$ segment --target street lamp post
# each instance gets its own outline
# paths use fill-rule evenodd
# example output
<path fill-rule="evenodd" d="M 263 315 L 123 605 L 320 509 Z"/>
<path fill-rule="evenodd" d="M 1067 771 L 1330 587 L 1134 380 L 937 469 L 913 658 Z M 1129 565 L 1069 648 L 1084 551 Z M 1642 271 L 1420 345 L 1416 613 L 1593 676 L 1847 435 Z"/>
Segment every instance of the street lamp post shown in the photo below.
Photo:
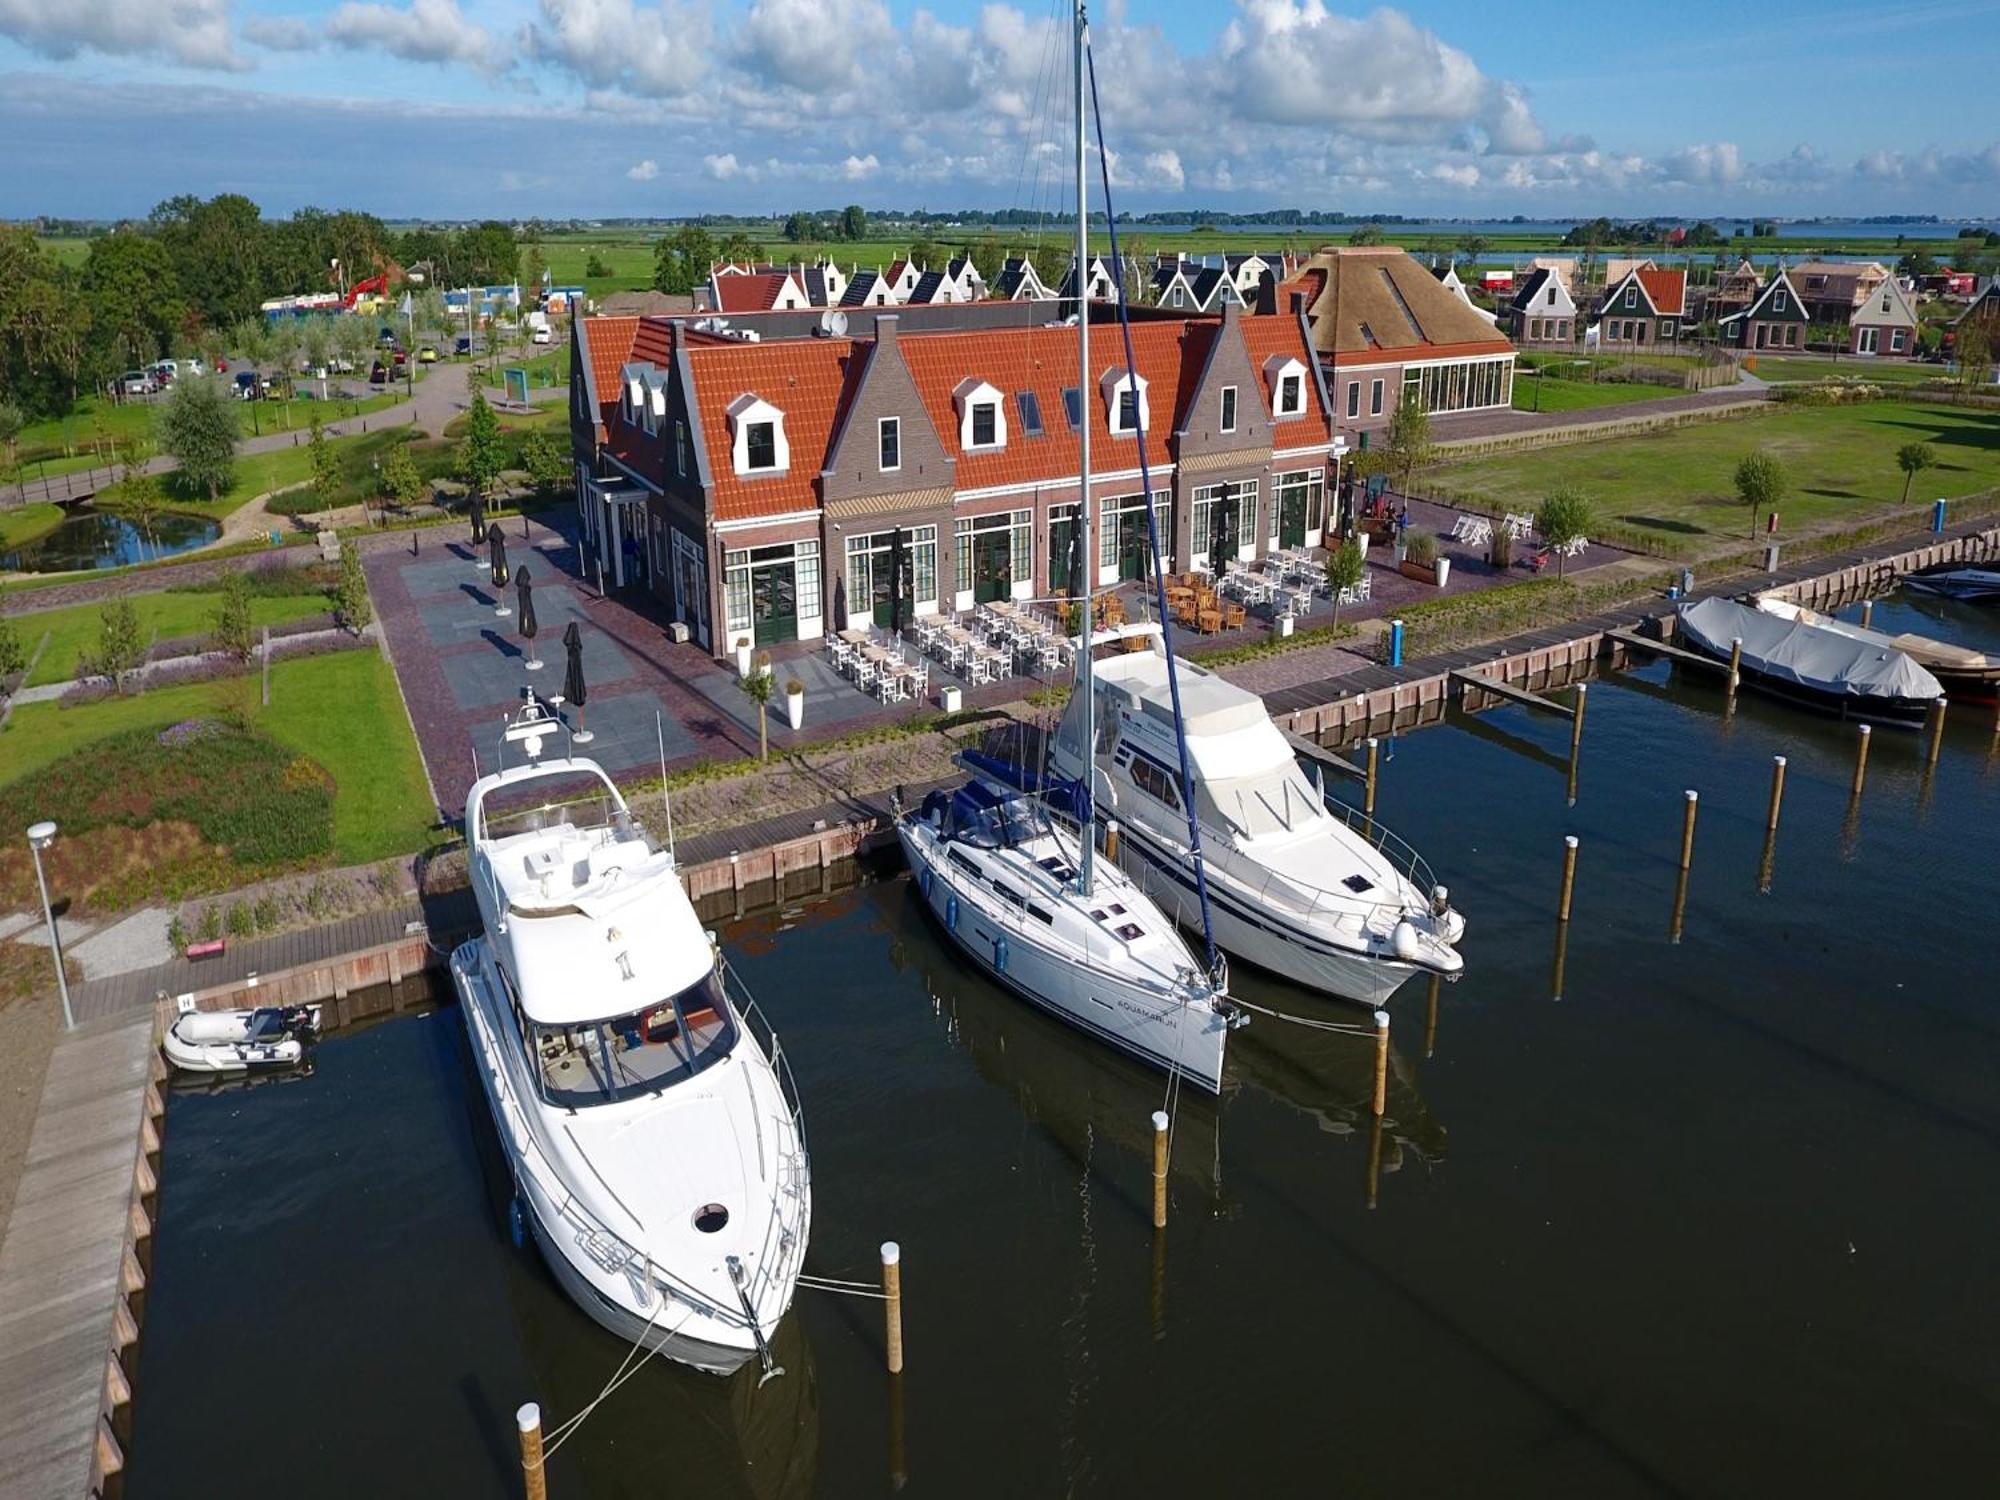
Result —
<path fill-rule="evenodd" d="M 45 820 L 30 826 L 27 833 L 53 952 L 63 1013 L 65 1030 L 74 1029 L 74 1022 L 60 937 L 49 899 L 40 852 L 54 842 L 58 829 L 54 822 Z"/>

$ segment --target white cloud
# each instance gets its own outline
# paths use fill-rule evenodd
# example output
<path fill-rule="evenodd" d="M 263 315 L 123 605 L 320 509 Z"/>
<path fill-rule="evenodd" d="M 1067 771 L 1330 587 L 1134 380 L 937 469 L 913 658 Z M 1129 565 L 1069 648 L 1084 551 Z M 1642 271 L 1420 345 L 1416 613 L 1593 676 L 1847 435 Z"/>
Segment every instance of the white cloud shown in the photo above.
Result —
<path fill-rule="evenodd" d="M 876 155 L 872 152 L 862 158 L 850 153 L 841 165 L 841 175 L 849 182 L 865 180 L 876 175 L 880 169 L 880 163 Z"/>
<path fill-rule="evenodd" d="M 1742 180 L 1744 168 L 1739 149 L 1732 142 L 1714 144 L 1695 144 L 1670 153 L 1660 160 L 1660 169 L 1667 182 L 1699 187 L 1728 187 Z"/>
<path fill-rule="evenodd" d="M 1481 169 L 1472 162 L 1458 163 L 1443 162 L 1427 168 L 1418 168 L 1418 177 L 1463 189 L 1469 189 L 1478 185 L 1482 177 Z"/>
<path fill-rule="evenodd" d="M 1178 192 L 1186 186 L 1186 174 L 1178 152 L 1170 149 L 1147 154 L 1143 163 L 1146 182 Z"/>
<path fill-rule="evenodd" d="M 636 181 L 651 181 L 657 177 L 659 169 L 656 161 L 650 158 L 641 161 L 629 168 L 626 174 L 629 179 Z"/>
<path fill-rule="evenodd" d="M 455 0 L 413 0 L 407 9 L 365 0 L 351 0 L 338 8 L 326 22 L 325 35 L 333 44 L 353 50 L 377 50 L 405 60 L 436 64 L 461 64 L 489 72 L 503 71 L 511 61 L 505 46 L 491 33 L 467 20 Z"/>
<path fill-rule="evenodd" d="M 753 0 L 738 39 L 740 56 L 753 73 L 769 81 L 813 95 L 835 92 L 859 83 L 862 59 L 879 57 L 895 44 L 895 31 L 886 6 L 879 0 Z M 931 18 L 920 13 L 923 20 L 935 26 Z"/>
<path fill-rule="evenodd" d="M 314 50 L 321 44 L 321 37 L 303 20 L 294 16 L 277 17 L 251 17 L 241 27 L 243 38 L 255 45 L 271 51 L 298 52 Z"/>
<path fill-rule="evenodd" d="M 0 0 L 0 35 L 13 40 L 29 51 L 53 59 L 69 59 L 87 51 L 114 56 L 157 57 L 195 68 L 236 71 L 250 65 L 235 51 L 229 28 L 229 0 Z"/>
<path fill-rule="evenodd" d="M 734 179 L 744 174 L 745 169 L 740 165 L 736 156 L 732 153 L 706 155 L 703 159 L 703 165 L 706 175 L 715 181 L 724 182 Z"/>
<path fill-rule="evenodd" d="M 700 80 L 709 38 L 706 12 L 663 0 L 650 5 L 628 0 L 540 0 L 541 22 L 524 28 L 524 46 L 535 57 L 567 71 L 591 89 L 620 91 L 645 98 L 660 99 L 684 95 Z"/>

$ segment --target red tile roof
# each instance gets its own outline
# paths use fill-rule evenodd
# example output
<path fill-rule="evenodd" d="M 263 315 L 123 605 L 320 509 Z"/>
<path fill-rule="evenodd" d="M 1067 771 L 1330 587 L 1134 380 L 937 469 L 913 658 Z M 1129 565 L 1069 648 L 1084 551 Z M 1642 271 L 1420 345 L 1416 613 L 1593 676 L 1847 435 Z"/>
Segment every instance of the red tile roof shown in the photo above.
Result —
<path fill-rule="evenodd" d="M 740 313 L 768 310 L 775 306 L 789 279 L 785 272 L 724 274 L 713 279 L 719 312 Z"/>
<path fill-rule="evenodd" d="M 818 507 L 818 481 L 840 408 L 855 347 L 852 340 L 821 338 L 763 343 L 691 341 L 688 350 L 697 413 L 709 460 L 716 519 L 728 520 L 777 515 Z M 735 474 L 728 407 L 746 392 L 761 397 L 782 412 L 791 461 L 783 474 L 745 478 Z"/>
<path fill-rule="evenodd" d="M 1665 317 L 1680 317 L 1684 314 L 1686 274 L 1684 270 L 1665 270 L 1641 268 L 1634 273 L 1645 289 L 1659 315 Z"/>
<path fill-rule="evenodd" d="M 638 317 L 599 317 L 580 320 L 578 326 L 583 335 L 593 383 L 600 407 L 598 418 L 600 429 L 608 424 L 611 413 L 616 410 L 621 396 L 621 370 L 630 361 L 635 338 L 642 320 Z"/>
<path fill-rule="evenodd" d="M 1267 359 L 1283 354 L 1300 360 L 1310 374 L 1313 355 L 1309 345 L 1301 338 L 1297 318 L 1289 314 L 1241 318 L 1241 324 L 1252 362 L 1261 380 Z M 1274 420 L 1273 447 L 1280 449 L 1303 447 L 1333 440 L 1333 415 L 1320 405 L 1316 383 L 1309 378 L 1306 382 L 1309 396 L 1304 416 Z"/>

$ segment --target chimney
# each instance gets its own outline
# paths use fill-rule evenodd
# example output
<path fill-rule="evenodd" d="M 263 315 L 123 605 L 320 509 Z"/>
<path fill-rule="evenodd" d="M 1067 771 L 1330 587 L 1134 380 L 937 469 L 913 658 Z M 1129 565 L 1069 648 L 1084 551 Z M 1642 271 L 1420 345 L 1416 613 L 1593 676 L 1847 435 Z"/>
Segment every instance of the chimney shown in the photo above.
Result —
<path fill-rule="evenodd" d="M 876 343 L 880 345 L 896 345 L 899 323 L 899 315 L 892 313 L 882 313 L 877 316 L 874 326 Z"/>

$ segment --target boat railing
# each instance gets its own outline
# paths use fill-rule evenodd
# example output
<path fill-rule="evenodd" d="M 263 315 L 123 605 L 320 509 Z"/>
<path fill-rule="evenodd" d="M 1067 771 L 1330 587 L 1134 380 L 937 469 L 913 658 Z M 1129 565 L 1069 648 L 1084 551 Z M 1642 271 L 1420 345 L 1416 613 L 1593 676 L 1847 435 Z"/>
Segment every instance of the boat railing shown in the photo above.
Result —
<path fill-rule="evenodd" d="M 717 959 L 726 992 L 753 1041 L 770 1062 L 790 1118 L 797 1149 L 784 1163 L 783 1186 L 804 1200 L 810 1189 L 810 1159 L 802 1101 L 787 1055 L 778 1034 L 745 982 L 724 959 Z M 800 1268 L 805 1247 L 805 1234 L 796 1233 L 790 1246 L 772 1247 L 771 1238 L 786 1232 L 775 1216 L 768 1226 L 766 1240 L 755 1260 L 760 1280 L 791 1280 Z"/>
<path fill-rule="evenodd" d="M 1403 839 L 1371 816 L 1329 793 L 1324 798 L 1328 811 L 1365 839 L 1413 886 L 1427 898 L 1437 883 L 1431 869 L 1421 855 Z"/>
<path fill-rule="evenodd" d="M 1403 840 L 1371 818 L 1333 797 L 1326 797 L 1327 809 L 1380 853 L 1396 873 L 1420 893 L 1415 902 L 1404 892 L 1391 897 L 1366 896 L 1343 887 L 1325 887 L 1294 874 L 1280 872 L 1249 858 L 1229 861 L 1227 875 L 1262 903 L 1307 919 L 1323 915 L 1354 920 L 1358 934 L 1379 930 L 1384 935 L 1413 910 L 1425 909 L 1435 882 L 1425 861 Z M 1258 873 L 1246 874 L 1245 865 Z"/>

